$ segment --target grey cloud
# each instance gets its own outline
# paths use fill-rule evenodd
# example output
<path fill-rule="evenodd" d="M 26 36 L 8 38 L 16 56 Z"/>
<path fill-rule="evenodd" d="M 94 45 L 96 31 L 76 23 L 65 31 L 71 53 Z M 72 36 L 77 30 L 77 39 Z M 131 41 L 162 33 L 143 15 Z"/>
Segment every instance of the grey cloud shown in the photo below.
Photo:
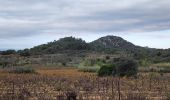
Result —
<path fill-rule="evenodd" d="M 112 9 L 104 11 L 96 11 L 94 14 L 87 16 L 74 17 L 73 19 L 76 20 L 78 20 L 78 22 L 82 22 L 82 20 L 85 22 L 90 22 L 96 21 L 97 23 L 104 22 L 101 26 L 99 23 L 98 31 L 99 30 L 103 28 L 102 26 L 107 26 L 104 30 L 104 31 L 108 31 L 115 32 L 113 31 L 124 32 L 122 31 L 129 32 L 133 32 L 133 30 L 144 31 L 142 32 L 148 31 L 167 30 L 169 29 L 170 25 L 170 13 L 169 15 L 170 8 L 168 5 L 170 2 L 156 2 L 156 6 L 154 1 L 151 2 L 144 2 L 144 4 L 137 4 L 133 6 L 129 7 L 125 9 L 116 10 Z M 89 23 L 89 27 L 95 27 L 95 25 L 90 25 Z M 116 23 L 119 22 L 121 23 Z M 161 5 L 158 5 L 159 4 Z"/>
<path fill-rule="evenodd" d="M 27 36 L 34 35 L 40 32 L 40 30 L 44 29 L 43 28 L 43 25 L 41 25 L 41 22 L 32 21 L 26 20 L 14 19 L 10 20 L 12 19 L 0 19 L 0 37 L 1 39 L 4 38 L 18 37 L 23 36 Z"/>
<path fill-rule="evenodd" d="M 169 30 L 170 28 L 170 1 L 166 0 L 125 0 L 120 1 L 116 0 L 78 0 L 80 1 L 74 0 L 9 0 L 3 1 L 5 0 L 0 0 L 0 38 L 14 37 L 19 36 L 27 36 L 36 34 L 49 33 L 57 34 L 64 33 L 71 33 L 75 32 L 79 33 L 84 32 L 90 33 L 111 32 L 146 32 L 150 31 Z"/>

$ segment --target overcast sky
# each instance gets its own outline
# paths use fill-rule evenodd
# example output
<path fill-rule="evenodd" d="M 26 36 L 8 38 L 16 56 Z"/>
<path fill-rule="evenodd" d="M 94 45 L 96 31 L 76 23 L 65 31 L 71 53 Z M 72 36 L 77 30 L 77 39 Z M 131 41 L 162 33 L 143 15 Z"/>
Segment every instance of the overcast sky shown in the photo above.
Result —
<path fill-rule="evenodd" d="M 111 35 L 121 36 L 123 38 L 137 45 L 158 48 L 170 48 L 170 0 L 0 0 L 0 49 L 17 49 L 30 48 L 37 45 L 55 40 L 67 36 L 72 36 L 76 37 L 81 38 L 89 42 L 98 38 L 102 36 Z"/>

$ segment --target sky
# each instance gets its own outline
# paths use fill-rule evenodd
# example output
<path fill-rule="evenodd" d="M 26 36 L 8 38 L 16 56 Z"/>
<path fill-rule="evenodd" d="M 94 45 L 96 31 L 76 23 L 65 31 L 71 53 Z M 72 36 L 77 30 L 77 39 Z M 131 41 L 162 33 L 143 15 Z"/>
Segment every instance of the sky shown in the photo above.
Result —
<path fill-rule="evenodd" d="M 0 0 L 0 50 L 13 49 L 19 50 L 17 49 L 31 48 L 37 45 L 43 44 L 64 37 L 73 36 L 77 38 L 81 38 L 86 41 L 90 42 L 100 37 L 108 35 L 112 35 L 119 36 L 131 42 L 136 45 L 149 47 L 154 48 L 170 48 L 170 0 Z"/>

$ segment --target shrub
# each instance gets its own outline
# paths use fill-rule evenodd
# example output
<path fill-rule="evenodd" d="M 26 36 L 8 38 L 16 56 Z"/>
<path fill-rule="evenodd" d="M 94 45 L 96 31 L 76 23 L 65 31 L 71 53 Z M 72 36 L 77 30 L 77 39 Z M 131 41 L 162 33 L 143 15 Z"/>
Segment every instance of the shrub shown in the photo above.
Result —
<path fill-rule="evenodd" d="M 106 63 L 106 59 L 105 61 L 103 58 L 102 63 Z"/>
<path fill-rule="evenodd" d="M 101 67 L 98 72 L 98 74 L 97 72 L 98 76 L 106 76 L 115 75 L 116 73 L 115 74 L 116 70 L 116 69 L 115 65 L 105 65 L 101 66 Z"/>
<path fill-rule="evenodd" d="M 62 62 L 62 66 L 66 66 L 66 63 L 64 62 Z"/>
<path fill-rule="evenodd" d="M 123 58 L 118 58 L 120 59 L 116 59 L 113 63 L 109 65 L 105 65 L 101 66 L 100 70 L 98 72 L 98 76 L 106 76 L 111 75 L 116 76 L 114 75 L 121 76 L 132 76 L 137 74 L 138 70 L 138 66 L 137 62 L 131 59 Z"/>
<path fill-rule="evenodd" d="M 25 73 L 36 73 L 34 69 L 30 68 L 16 68 L 14 69 L 9 70 L 9 74 L 10 73 L 22 74 Z"/>
<path fill-rule="evenodd" d="M 117 63 L 117 74 L 120 76 L 132 76 L 137 74 L 138 70 L 138 66 L 137 62 L 132 59 L 122 58 L 124 59 L 120 59 Z"/>
<path fill-rule="evenodd" d="M 77 93 L 74 91 L 69 91 L 67 92 L 66 93 L 67 99 L 65 100 L 77 100 Z"/>
<path fill-rule="evenodd" d="M 110 56 L 106 56 L 106 60 L 109 60 L 110 58 Z"/>

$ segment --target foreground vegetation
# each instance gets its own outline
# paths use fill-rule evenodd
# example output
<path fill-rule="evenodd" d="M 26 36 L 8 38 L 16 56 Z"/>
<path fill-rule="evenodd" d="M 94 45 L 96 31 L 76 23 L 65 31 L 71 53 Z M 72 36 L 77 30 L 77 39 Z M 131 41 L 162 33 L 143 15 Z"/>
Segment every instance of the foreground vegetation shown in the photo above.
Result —
<path fill-rule="evenodd" d="M 42 69 L 36 71 L 40 74 L 15 74 L 1 73 L 0 76 L 0 99 L 3 100 L 23 100 L 27 99 L 36 100 L 77 100 L 132 100 L 163 100 L 167 99 L 170 89 L 170 75 L 166 74 L 162 76 L 158 74 L 147 74 L 141 73 L 139 74 L 135 77 L 131 77 L 127 78 L 127 77 L 122 78 L 118 77 L 98 77 L 96 74 L 80 72 L 76 69 Z"/>

